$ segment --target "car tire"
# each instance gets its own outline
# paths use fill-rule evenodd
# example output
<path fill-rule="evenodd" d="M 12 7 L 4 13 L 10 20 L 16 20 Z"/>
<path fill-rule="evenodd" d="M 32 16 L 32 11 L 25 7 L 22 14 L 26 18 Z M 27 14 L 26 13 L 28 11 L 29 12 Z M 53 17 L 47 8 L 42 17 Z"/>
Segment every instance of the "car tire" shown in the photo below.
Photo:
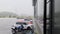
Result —
<path fill-rule="evenodd" d="M 29 27 L 27 27 L 27 30 L 31 30 L 31 28 Z"/>
<path fill-rule="evenodd" d="M 29 27 L 28 26 L 27 30 L 31 30 L 32 33 L 34 33 L 34 29 L 32 29 Z"/>
<path fill-rule="evenodd" d="M 12 34 L 16 34 L 16 31 L 14 30 L 12 30 Z"/>

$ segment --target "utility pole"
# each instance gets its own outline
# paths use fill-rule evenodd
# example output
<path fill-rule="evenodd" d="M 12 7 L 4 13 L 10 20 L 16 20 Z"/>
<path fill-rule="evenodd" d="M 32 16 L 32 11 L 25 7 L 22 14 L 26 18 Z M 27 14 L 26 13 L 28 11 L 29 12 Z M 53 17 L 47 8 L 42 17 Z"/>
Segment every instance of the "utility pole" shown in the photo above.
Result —
<path fill-rule="evenodd" d="M 46 22 L 47 24 L 46 20 L 48 20 L 46 18 L 47 14 L 46 16 L 47 12 L 47 0 L 44 0 L 44 14 L 43 18 L 44 22 L 44 26 L 42 27 L 44 27 L 43 31 L 44 29 L 44 34 L 46 34 Z"/>
<path fill-rule="evenodd" d="M 34 12 L 34 16 L 36 19 L 36 4 L 37 0 L 33 0 Z"/>

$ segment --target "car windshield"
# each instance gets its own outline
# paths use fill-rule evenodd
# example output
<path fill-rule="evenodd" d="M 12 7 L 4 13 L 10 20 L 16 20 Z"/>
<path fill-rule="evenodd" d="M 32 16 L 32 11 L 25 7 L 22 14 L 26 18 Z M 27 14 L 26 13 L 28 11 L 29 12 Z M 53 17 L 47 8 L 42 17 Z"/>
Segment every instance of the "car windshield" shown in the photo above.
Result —
<path fill-rule="evenodd" d="M 25 21 L 31 21 L 29 19 L 25 19 Z"/>
<path fill-rule="evenodd" d="M 16 24 L 20 24 L 27 25 L 27 23 L 25 22 L 16 22 Z"/>

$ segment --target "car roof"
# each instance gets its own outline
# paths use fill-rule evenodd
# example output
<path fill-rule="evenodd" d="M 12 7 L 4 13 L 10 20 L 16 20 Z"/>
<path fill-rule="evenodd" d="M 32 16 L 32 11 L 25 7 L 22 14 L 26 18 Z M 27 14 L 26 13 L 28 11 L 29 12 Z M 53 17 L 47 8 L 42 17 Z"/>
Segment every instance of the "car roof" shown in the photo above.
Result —
<path fill-rule="evenodd" d="M 17 22 L 23 22 L 25 20 L 23 19 L 18 19 Z"/>

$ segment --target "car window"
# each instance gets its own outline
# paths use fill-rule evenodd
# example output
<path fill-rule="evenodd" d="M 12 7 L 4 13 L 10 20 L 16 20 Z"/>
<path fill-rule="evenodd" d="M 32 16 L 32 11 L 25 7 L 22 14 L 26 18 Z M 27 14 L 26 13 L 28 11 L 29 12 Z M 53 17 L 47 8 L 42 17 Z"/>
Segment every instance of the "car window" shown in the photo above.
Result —
<path fill-rule="evenodd" d="M 27 25 L 27 23 L 22 23 L 25 25 Z"/>
<path fill-rule="evenodd" d="M 20 22 L 16 22 L 16 24 L 23 24 Z"/>

